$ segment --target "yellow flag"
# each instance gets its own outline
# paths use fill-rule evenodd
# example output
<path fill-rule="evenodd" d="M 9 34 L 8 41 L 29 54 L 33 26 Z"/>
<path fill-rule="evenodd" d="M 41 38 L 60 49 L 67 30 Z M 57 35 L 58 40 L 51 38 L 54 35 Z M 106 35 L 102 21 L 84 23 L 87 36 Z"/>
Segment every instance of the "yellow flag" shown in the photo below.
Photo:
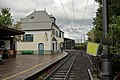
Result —
<path fill-rule="evenodd" d="M 92 42 L 88 42 L 87 47 L 87 53 L 95 56 L 97 55 L 98 49 L 100 44 Z"/>

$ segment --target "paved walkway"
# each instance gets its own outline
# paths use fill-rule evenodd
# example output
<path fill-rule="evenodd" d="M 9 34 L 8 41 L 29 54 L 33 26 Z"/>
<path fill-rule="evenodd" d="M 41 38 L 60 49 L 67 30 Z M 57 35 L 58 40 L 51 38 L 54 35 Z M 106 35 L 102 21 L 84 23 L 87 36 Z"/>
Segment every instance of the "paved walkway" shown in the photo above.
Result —
<path fill-rule="evenodd" d="M 0 65 L 0 80 L 23 80 L 28 77 L 42 70 L 46 67 L 60 59 L 67 55 L 68 54 L 64 52 L 64 53 L 53 55 L 17 55 L 17 57 L 15 58 L 11 58 L 4 60 L 4 65 Z"/>

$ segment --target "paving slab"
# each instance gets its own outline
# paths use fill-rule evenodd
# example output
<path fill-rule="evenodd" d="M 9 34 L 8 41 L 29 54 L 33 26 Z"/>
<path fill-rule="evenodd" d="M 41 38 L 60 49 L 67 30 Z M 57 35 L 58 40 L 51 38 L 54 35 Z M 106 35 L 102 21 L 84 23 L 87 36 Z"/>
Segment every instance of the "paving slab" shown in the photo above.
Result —
<path fill-rule="evenodd" d="M 64 52 L 62 53 L 61 53 L 53 55 L 17 55 L 17 56 L 16 58 L 12 58 L 6 59 L 4 61 L 4 65 L 0 65 L 0 80 L 23 80 L 27 78 L 32 75 L 33 75 L 38 72 L 42 70 L 50 65 L 54 63 L 60 59 L 66 56 L 68 53 Z"/>

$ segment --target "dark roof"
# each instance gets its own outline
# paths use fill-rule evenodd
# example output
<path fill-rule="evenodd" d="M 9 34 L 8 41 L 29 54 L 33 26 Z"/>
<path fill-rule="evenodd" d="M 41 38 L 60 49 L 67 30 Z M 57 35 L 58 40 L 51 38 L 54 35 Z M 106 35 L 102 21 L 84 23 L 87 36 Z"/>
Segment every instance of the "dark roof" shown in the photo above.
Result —
<path fill-rule="evenodd" d="M 64 41 L 71 41 L 75 42 L 75 40 L 67 38 L 64 38 Z"/>
<path fill-rule="evenodd" d="M 25 32 L 19 30 L 11 29 L 13 28 L 4 27 L 0 26 L 0 36 L 11 36 L 18 35 L 25 34 Z"/>
<path fill-rule="evenodd" d="M 56 21 L 56 19 L 52 14 L 48 16 L 51 18 L 54 18 Z"/>
<path fill-rule="evenodd" d="M 35 11 L 30 14 L 20 21 L 23 23 L 21 24 L 22 30 L 30 30 L 43 29 L 51 29 L 52 23 L 51 19 L 48 13 L 44 10 L 45 11 Z M 32 18 L 34 15 L 34 19 L 31 20 L 31 16 Z"/>
<path fill-rule="evenodd" d="M 65 32 L 61 31 L 59 27 L 54 23 L 51 23 L 57 27 L 55 28 L 57 28 L 63 33 Z"/>
<path fill-rule="evenodd" d="M 70 40 L 75 41 L 73 39 L 65 38 L 64 37 L 64 41 Z"/>
<path fill-rule="evenodd" d="M 21 20 L 22 24 L 21 25 L 23 31 L 32 31 L 41 30 L 39 29 L 45 30 L 52 29 L 52 27 L 53 25 L 57 27 L 63 34 L 64 32 L 60 30 L 60 28 L 50 19 L 53 18 L 56 20 L 56 19 L 53 15 L 49 15 L 46 11 L 47 10 L 42 10 L 44 11 L 35 11 L 30 14 Z M 31 20 L 31 17 L 33 17 L 35 18 Z"/>

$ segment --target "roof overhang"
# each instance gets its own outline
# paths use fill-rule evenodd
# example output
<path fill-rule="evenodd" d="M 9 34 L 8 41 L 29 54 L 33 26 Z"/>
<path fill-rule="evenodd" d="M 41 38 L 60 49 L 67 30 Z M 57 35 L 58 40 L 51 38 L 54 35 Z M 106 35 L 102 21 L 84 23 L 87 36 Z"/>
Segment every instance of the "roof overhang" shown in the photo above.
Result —
<path fill-rule="evenodd" d="M 11 29 L 13 28 L 4 27 L 0 26 L 0 36 L 13 36 L 18 35 L 25 34 L 25 32 L 19 30 Z"/>
<path fill-rule="evenodd" d="M 64 41 L 71 40 L 71 41 L 75 41 L 75 40 L 68 38 L 64 38 Z"/>

